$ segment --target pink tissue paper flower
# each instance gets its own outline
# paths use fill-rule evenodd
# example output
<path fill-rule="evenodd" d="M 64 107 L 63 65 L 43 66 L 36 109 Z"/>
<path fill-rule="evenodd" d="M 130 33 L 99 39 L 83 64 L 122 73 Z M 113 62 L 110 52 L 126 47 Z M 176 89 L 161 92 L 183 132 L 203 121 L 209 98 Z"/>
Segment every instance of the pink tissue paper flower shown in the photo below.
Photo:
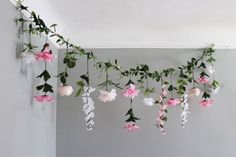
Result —
<path fill-rule="evenodd" d="M 181 100 L 172 98 L 168 100 L 167 103 L 168 106 L 173 107 L 180 103 L 180 101 Z"/>
<path fill-rule="evenodd" d="M 51 52 L 47 51 L 42 51 L 44 52 L 40 52 L 36 54 L 36 60 L 38 61 L 42 61 L 51 62 L 54 58 L 54 56 Z"/>
<path fill-rule="evenodd" d="M 128 88 L 124 90 L 123 95 L 124 96 L 132 99 L 137 96 L 138 96 L 139 92 L 139 90 L 137 89 L 135 89 L 135 85 L 134 84 L 130 84 L 130 88 L 129 86 Z"/>
<path fill-rule="evenodd" d="M 193 87 L 194 88 L 190 89 L 189 94 L 191 96 L 199 96 L 201 92 L 199 88 Z"/>
<path fill-rule="evenodd" d="M 213 104 L 213 100 L 211 99 L 204 99 L 202 100 L 198 103 L 202 106 L 200 107 L 206 108 L 212 105 Z"/>
<path fill-rule="evenodd" d="M 54 98 L 51 96 L 46 95 L 42 95 L 40 96 L 34 96 L 35 100 L 42 103 L 49 102 L 54 102 Z"/>
<path fill-rule="evenodd" d="M 201 76 L 198 80 L 197 82 L 202 84 L 206 84 L 209 83 L 209 79 L 207 77 L 203 76 Z"/>
<path fill-rule="evenodd" d="M 124 127 L 126 129 L 130 132 L 135 131 L 139 131 L 140 129 L 140 127 L 134 123 L 132 122 L 128 122 L 130 123 L 126 123 Z"/>

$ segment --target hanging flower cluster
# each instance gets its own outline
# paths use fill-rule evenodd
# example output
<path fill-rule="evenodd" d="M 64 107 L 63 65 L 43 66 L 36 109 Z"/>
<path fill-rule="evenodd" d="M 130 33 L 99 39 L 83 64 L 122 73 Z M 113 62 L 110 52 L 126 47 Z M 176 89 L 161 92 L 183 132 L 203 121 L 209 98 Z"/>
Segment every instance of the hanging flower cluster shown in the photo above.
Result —
<path fill-rule="evenodd" d="M 181 106 L 182 110 L 181 117 L 181 125 L 184 129 L 186 122 L 187 124 L 187 117 L 190 112 L 189 111 L 189 104 L 187 103 L 188 97 L 188 95 L 187 94 L 183 94 L 181 98 L 181 103 L 182 101 Z"/>
<path fill-rule="evenodd" d="M 47 43 L 46 43 L 41 51 L 36 54 L 36 60 L 44 62 L 45 67 L 43 72 L 39 75 L 38 74 L 37 78 L 42 78 L 44 80 L 44 84 L 38 86 L 35 88 L 39 91 L 42 91 L 44 93 L 43 95 L 35 96 L 35 100 L 42 103 L 49 102 L 53 102 L 54 100 L 54 98 L 46 93 L 54 93 L 52 85 L 48 84 L 47 82 L 51 77 L 51 76 L 47 70 L 47 63 L 52 61 L 53 57 L 54 58 L 51 50 L 50 49 L 50 45 Z"/>
<path fill-rule="evenodd" d="M 29 38 L 33 34 L 40 35 L 43 33 L 50 37 L 56 38 L 58 44 L 66 46 L 66 52 L 63 61 L 65 69 L 56 76 L 60 79 L 61 84 L 58 88 L 58 93 L 62 96 L 68 96 L 72 94 L 73 90 L 72 86 L 67 84 L 67 78 L 69 77 L 68 70 L 76 67 L 78 57 L 87 57 L 87 73 L 80 76 L 80 79 L 77 83 L 78 89 L 75 96 L 79 96 L 83 93 L 82 97 L 84 106 L 83 110 L 86 116 L 85 118 L 87 129 L 91 130 L 94 123 L 93 119 L 94 115 L 94 103 L 89 94 L 95 90 L 89 85 L 89 67 L 88 60 L 92 60 L 95 68 L 105 75 L 105 81 L 98 85 L 100 93 L 98 99 L 102 102 L 110 102 L 115 100 L 117 96 L 117 89 L 123 90 L 122 95 L 130 99 L 130 108 L 127 113 L 128 118 L 124 127 L 129 131 L 135 131 L 141 129 L 136 123 L 140 118 L 135 117 L 133 110 L 133 99 L 139 95 L 141 91 L 144 95 L 143 103 L 147 106 L 159 105 L 159 114 L 156 123 L 156 125 L 164 135 L 166 133 L 164 125 L 167 120 L 167 108 L 182 106 L 181 119 L 181 125 L 184 126 L 187 121 L 187 116 L 189 113 L 188 94 L 191 98 L 201 96 L 199 103 L 200 106 L 206 108 L 213 104 L 212 94 L 216 94 L 219 90 L 220 84 L 215 78 L 215 73 L 214 64 L 216 60 L 213 56 L 214 50 L 213 45 L 205 49 L 200 57 L 196 58 L 192 58 L 185 64 L 178 67 L 164 69 L 160 71 L 154 70 L 152 72 L 147 64 L 138 64 L 137 66 L 127 69 L 119 65 L 117 59 L 113 62 L 109 60 L 105 62 L 100 60 L 91 52 L 89 52 L 77 45 L 72 43 L 56 32 L 56 24 L 52 24 L 51 26 L 47 26 L 41 18 L 33 11 L 31 11 L 18 0 L 17 7 L 20 13 L 21 14 L 25 12 L 31 15 L 28 19 L 23 16 L 15 20 L 18 23 L 28 28 L 21 33 L 29 33 Z M 47 82 L 51 77 L 47 69 L 47 64 L 51 62 L 55 57 L 51 51 L 48 43 L 45 44 L 42 51 L 35 54 L 33 50 L 36 47 L 31 44 L 31 38 L 28 43 L 25 43 L 25 48 L 21 56 L 22 60 L 26 63 L 31 63 L 36 60 L 45 63 L 45 70 L 36 78 L 41 78 L 44 80 L 44 84 L 37 86 L 37 90 L 41 91 L 45 94 L 38 96 L 34 98 L 40 102 L 52 102 L 54 98 L 47 94 L 49 93 L 53 93 L 53 87 Z M 121 77 L 118 79 L 129 79 L 129 80 L 124 89 L 120 87 L 120 83 L 114 83 L 109 76 L 109 72 L 115 72 Z M 150 94 L 157 92 L 154 87 L 152 88 L 149 87 L 149 81 L 157 82 L 161 82 L 162 89 L 157 101 L 152 98 Z M 135 77 L 135 84 L 131 79 L 131 77 Z M 191 85 L 190 90 L 188 90 L 189 85 Z M 174 79 L 178 79 L 175 83 Z"/>
<path fill-rule="evenodd" d="M 91 93 L 95 91 L 95 88 L 84 86 L 84 94 L 82 94 L 82 100 L 84 104 L 83 106 L 83 110 L 86 116 L 85 119 L 86 124 L 88 132 L 89 131 L 93 129 L 93 125 L 95 124 L 93 120 L 94 116 L 94 112 L 93 112 L 95 108 L 94 103 L 94 102 L 90 96 L 90 92 Z"/>

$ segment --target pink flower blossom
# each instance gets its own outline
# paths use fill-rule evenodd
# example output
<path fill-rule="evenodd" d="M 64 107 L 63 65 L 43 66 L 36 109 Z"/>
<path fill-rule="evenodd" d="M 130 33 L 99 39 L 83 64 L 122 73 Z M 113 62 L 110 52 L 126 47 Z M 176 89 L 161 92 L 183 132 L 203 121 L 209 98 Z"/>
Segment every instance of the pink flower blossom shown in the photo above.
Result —
<path fill-rule="evenodd" d="M 180 101 L 181 100 L 172 98 L 168 100 L 167 103 L 168 106 L 173 107 L 180 103 Z"/>
<path fill-rule="evenodd" d="M 201 76 L 198 80 L 197 82 L 203 84 L 208 84 L 209 83 L 209 79 L 207 77 L 203 76 Z"/>
<path fill-rule="evenodd" d="M 189 94 L 191 96 L 199 96 L 201 92 L 199 88 L 193 87 L 194 88 L 190 89 Z"/>
<path fill-rule="evenodd" d="M 128 88 L 124 90 L 123 95 L 124 96 L 132 99 L 137 96 L 138 96 L 139 92 L 139 90 L 135 89 L 135 85 L 134 84 L 130 84 L 130 88 L 129 86 Z"/>
<path fill-rule="evenodd" d="M 42 103 L 49 102 L 54 102 L 54 98 L 51 96 L 46 95 L 42 95 L 40 96 L 34 96 L 35 100 Z"/>
<path fill-rule="evenodd" d="M 126 129 L 130 132 L 135 131 L 139 131 L 140 129 L 140 127 L 134 123 L 132 122 L 128 122 L 130 123 L 126 123 L 124 127 Z"/>
<path fill-rule="evenodd" d="M 168 91 L 164 90 L 161 92 L 162 96 L 167 96 L 167 92 Z"/>
<path fill-rule="evenodd" d="M 36 54 L 36 60 L 38 61 L 42 61 L 51 62 L 54 58 L 54 56 L 51 52 L 45 51 L 41 52 L 40 52 Z"/>
<path fill-rule="evenodd" d="M 204 99 L 202 100 L 198 103 L 202 106 L 200 107 L 206 108 L 212 105 L 213 104 L 213 100 L 211 99 Z"/>

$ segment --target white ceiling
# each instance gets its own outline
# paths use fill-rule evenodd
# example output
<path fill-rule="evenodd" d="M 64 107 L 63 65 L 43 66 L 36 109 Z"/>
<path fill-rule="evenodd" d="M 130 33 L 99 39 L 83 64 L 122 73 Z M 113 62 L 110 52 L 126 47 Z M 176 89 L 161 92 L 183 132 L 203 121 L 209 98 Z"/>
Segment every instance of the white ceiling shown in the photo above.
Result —
<path fill-rule="evenodd" d="M 55 23 L 59 23 L 59 30 L 64 35 L 68 37 L 73 41 L 78 43 L 85 48 L 128 48 L 151 47 L 172 48 L 177 47 L 184 48 L 201 47 L 213 42 L 219 47 L 236 47 L 236 0 L 24 0 L 30 7 L 39 12 L 44 19 L 50 24 Z"/>

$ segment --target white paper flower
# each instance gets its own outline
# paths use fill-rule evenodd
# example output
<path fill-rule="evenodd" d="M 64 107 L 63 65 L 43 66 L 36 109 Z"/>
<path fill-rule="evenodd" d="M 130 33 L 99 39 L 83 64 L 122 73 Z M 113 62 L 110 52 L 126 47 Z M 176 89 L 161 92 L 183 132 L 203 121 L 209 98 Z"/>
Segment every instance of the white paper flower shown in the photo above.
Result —
<path fill-rule="evenodd" d="M 215 70 L 213 66 L 209 66 L 207 69 L 207 70 L 209 73 L 209 74 L 213 75 L 215 72 Z"/>
<path fill-rule="evenodd" d="M 21 58 L 24 63 L 28 64 L 32 63 L 36 61 L 36 59 L 33 53 L 29 52 L 24 52 L 21 54 Z"/>
<path fill-rule="evenodd" d="M 72 94 L 73 90 L 73 88 L 69 85 L 60 85 L 62 86 L 58 87 L 58 93 L 62 96 L 68 96 Z"/>
<path fill-rule="evenodd" d="M 193 87 L 194 88 L 190 89 L 189 94 L 191 96 L 199 96 L 201 92 L 199 88 Z"/>
<path fill-rule="evenodd" d="M 188 97 L 187 93 L 186 95 L 185 93 L 184 96 L 183 94 L 181 98 L 182 104 L 181 102 L 182 112 L 180 118 L 181 116 L 181 125 L 184 129 L 186 122 L 187 124 L 187 117 L 190 112 L 189 111 L 189 104 L 187 103 Z"/>
<path fill-rule="evenodd" d="M 153 106 L 155 101 L 154 102 L 153 98 L 145 98 L 144 97 L 143 102 L 146 106 Z"/>
<path fill-rule="evenodd" d="M 116 89 L 112 89 L 109 93 L 109 91 L 106 91 L 100 90 L 100 97 L 99 95 L 98 99 L 103 102 L 107 102 L 114 101 L 117 95 L 116 93 Z"/>

